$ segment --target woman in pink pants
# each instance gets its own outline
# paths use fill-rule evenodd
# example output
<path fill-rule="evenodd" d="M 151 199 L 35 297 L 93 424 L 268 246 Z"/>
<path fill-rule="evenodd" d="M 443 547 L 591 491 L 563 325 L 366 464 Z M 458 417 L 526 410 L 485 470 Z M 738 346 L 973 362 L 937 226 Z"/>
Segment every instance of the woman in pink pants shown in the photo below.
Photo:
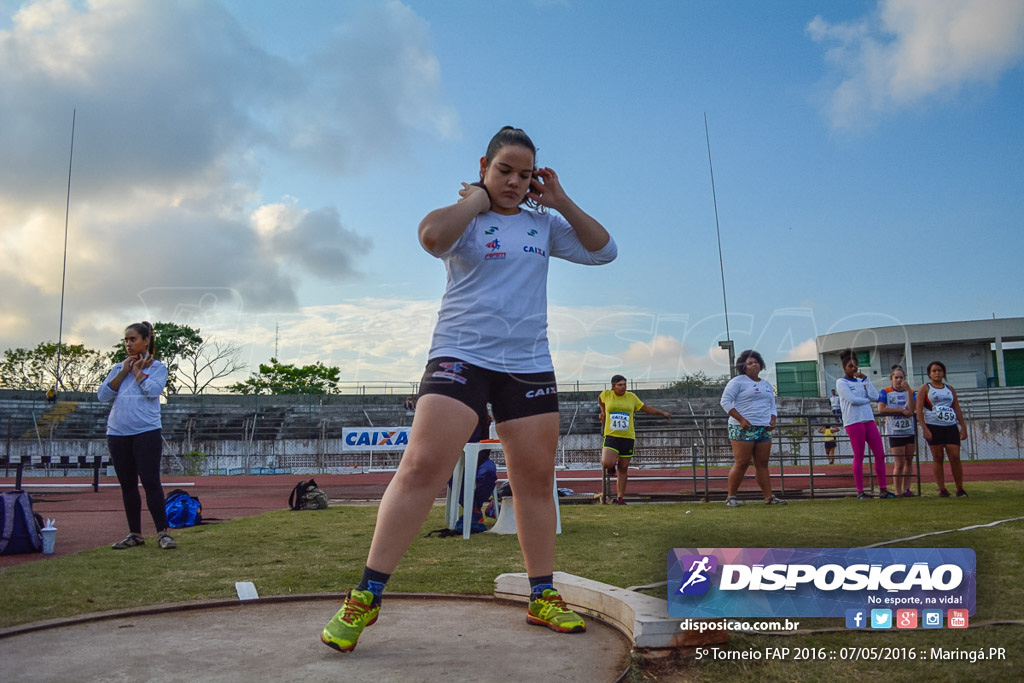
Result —
<path fill-rule="evenodd" d="M 895 498 L 895 494 L 888 492 L 885 468 L 885 453 L 881 437 L 876 424 L 872 404 L 879 398 L 879 392 L 867 376 L 860 372 L 855 352 L 851 349 L 841 353 L 841 360 L 845 376 L 837 380 L 836 389 L 840 399 L 843 424 L 848 435 L 854 453 L 853 472 L 859 500 L 865 500 L 873 497 L 864 491 L 863 461 L 865 452 L 865 445 L 871 448 L 880 489 L 878 497 L 888 499 Z"/>

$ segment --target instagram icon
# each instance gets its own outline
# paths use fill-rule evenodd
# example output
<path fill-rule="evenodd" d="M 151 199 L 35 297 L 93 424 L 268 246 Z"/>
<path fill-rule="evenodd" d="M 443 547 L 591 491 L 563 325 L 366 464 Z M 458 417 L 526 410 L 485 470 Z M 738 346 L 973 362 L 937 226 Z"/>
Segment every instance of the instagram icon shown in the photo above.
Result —
<path fill-rule="evenodd" d="M 941 609 L 926 609 L 922 611 L 922 626 L 925 628 L 937 629 L 942 628 L 943 620 L 943 614 Z"/>

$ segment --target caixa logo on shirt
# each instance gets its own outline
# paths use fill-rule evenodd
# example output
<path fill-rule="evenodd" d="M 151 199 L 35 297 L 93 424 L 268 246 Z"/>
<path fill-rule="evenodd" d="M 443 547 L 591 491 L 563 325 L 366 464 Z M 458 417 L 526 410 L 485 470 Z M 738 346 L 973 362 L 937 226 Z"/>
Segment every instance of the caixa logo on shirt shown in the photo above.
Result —
<path fill-rule="evenodd" d="M 822 617 L 841 615 L 848 609 L 883 608 L 895 606 L 908 608 L 947 607 L 963 608 L 973 615 L 976 593 L 976 564 L 974 550 L 959 548 L 853 548 L 726 548 L 704 549 L 672 549 L 668 555 L 667 577 L 668 611 L 671 616 L 705 618 L 720 617 L 789 616 Z"/>
<path fill-rule="evenodd" d="M 557 394 L 557 386 L 550 386 L 542 388 L 529 390 L 525 393 L 525 397 L 529 399 L 542 397 L 545 396 Z"/>

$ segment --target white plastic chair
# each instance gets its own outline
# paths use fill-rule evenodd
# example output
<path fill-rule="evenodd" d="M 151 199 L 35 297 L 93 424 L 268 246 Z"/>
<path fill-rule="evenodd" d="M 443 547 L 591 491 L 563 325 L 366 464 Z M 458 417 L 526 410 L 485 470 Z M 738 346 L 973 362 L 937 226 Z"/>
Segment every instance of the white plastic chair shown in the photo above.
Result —
<path fill-rule="evenodd" d="M 459 517 L 460 498 L 457 483 L 462 478 L 462 500 L 472 501 L 476 484 L 476 475 L 479 452 L 486 449 L 495 450 L 503 450 L 500 441 L 486 440 L 481 442 L 467 443 L 464 447 L 463 455 L 456 463 L 452 478 L 452 486 L 448 488 L 446 499 L 445 519 L 447 528 L 454 530 Z M 560 507 L 558 497 L 557 478 L 553 484 L 553 494 L 556 512 L 556 533 L 561 534 Z M 464 513 L 463 538 L 468 539 L 471 534 L 471 520 Z M 496 506 L 495 510 L 496 516 L 501 513 L 496 499 Z"/>

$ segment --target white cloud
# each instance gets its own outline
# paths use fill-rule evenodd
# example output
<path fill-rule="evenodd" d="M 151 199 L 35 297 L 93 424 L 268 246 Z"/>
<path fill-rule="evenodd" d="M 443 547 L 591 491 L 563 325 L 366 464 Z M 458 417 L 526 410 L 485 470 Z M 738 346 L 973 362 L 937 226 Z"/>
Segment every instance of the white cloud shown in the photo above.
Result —
<path fill-rule="evenodd" d="M 322 306 L 303 306 L 288 314 L 270 313 L 257 316 L 239 315 L 240 302 L 225 291 L 215 300 L 211 294 L 206 306 L 181 307 L 178 316 L 218 339 L 246 343 L 245 358 L 252 368 L 276 354 L 281 362 L 303 365 L 318 362 L 341 367 L 343 377 L 349 381 L 370 381 L 415 382 L 420 378 L 426 359 L 440 301 L 377 297 L 365 297 Z M 550 335 L 553 360 L 560 383 L 600 381 L 620 372 L 637 381 L 673 381 L 682 375 L 702 371 L 712 376 L 728 373 L 728 354 L 716 346 L 705 350 L 692 349 L 672 335 L 648 335 L 645 341 L 622 342 L 623 338 L 642 338 L 635 321 L 647 319 L 642 313 L 634 314 L 634 328 L 621 327 L 627 313 L 609 314 L 607 309 L 594 307 L 594 318 L 588 322 L 586 312 L 576 311 L 577 315 L 557 315 L 551 318 Z M 610 334 L 621 340 L 611 348 L 623 347 L 613 355 L 594 351 L 598 336 Z M 177 298 L 194 300 L 197 294 L 179 290 Z"/>
<path fill-rule="evenodd" d="M 168 315 L 201 307 L 201 302 L 225 292 L 248 313 L 297 310 L 299 286 L 310 279 L 344 281 L 360 274 L 356 266 L 373 247 L 362 226 L 350 226 L 335 206 L 308 207 L 293 199 L 263 201 L 261 183 L 266 166 L 281 159 L 329 178 L 404 154 L 410 135 L 457 136 L 458 118 L 443 98 L 439 65 L 429 48 L 429 25 L 399 1 L 372 6 L 342 25 L 308 62 L 289 61 L 260 47 L 220 3 L 40 0 L 23 4 L 0 35 L 0 150 L 0 285 L 5 293 L 0 308 L 6 346 L 30 346 L 56 337 L 62 265 L 72 110 L 76 110 L 64 339 L 79 332 L 106 336 L 109 318 L 171 320 Z"/>
<path fill-rule="evenodd" d="M 1024 53 L 1024 4 L 1018 0 L 880 0 L 877 15 L 834 25 L 818 15 L 806 28 L 814 41 L 831 45 L 826 56 L 841 72 L 841 82 L 834 88 L 829 103 L 829 114 L 834 127 L 855 128 L 868 124 L 877 116 L 934 99 L 948 98 L 970 84 L 994 84 L 1002 74 L 1020 64 Z"/>
<path fill-rule="evenodd" d="M 785 361 L 794 361 L 817 360 L 817 351 L 816 340 L 812 338 L 804 341 L 798 344 L 788 351 L 785 357 Z"/>
<path fill-rule="evenodd" d="M 331 42 L 315 53 L 303 70 L 311 75 L 308 80 L 310 97 L 299 106 L 280 107 L 281 129 L 293 131 L 284 142 L 289 151 L 305 161 L 338 173 L 359 169 L 372 161 L 379 162 L 381 156 L 400 156 L 407 147 L 409 134 L 425 132 L 445 138 L 457 137 L 459 126 L 457 112 L 445 103 L 442 94 L 440 64 L 429 48 L 429 24 L 401 2 L 391 1 L 362 8 L 354 21 L 339 28 Z"/>
<path fill-rule="evenodd" d="M 372 241 L 343 226 L 337 210 L 332 207 L 325 208 L 314 211 L 299 209 L 293 205 L 275 204 L 261 206 L 253 214 L 252 221 L 256 232 L 277 261 L 300 268 L 306 272 L 327 280 L 344 279 L 357 275 L 356 261 L 358 257 L 370 252 Z"/>
<path fill-rule="evenodd" d="M 222 311 L 223 315 L 208 315 L 205 320 L 197 320 L 195 324 L 219 339 L 245 343 L 244 359 L 253 368 L 276 354 L 280 362 L 301 365 L 322 362 L 326 365 L 341 367 L 344 381 L 417 381 L 422 373 L 439 302 L 380 298 L 361 298 L 323 306 L 305 306 L 286 314 L 275 313 L 252 317 L 232 315 L 230 303 Z"/>
<path fill-rule="evenodd" d="M 702 372 L 710 376 L 728 374 L 728 354 L 717 346 L 701 350 L 692 348 L 677 338 L 669 335 L 656 335 L 648 340 L 632 342 L 617 356 L 607 356 L 591 353 L 584 358 L 571 353 L 555 356 L 560 372 L 560 380 L 567 373 L 575 379 L 590 380 L 618 373 L 638 381 L 662 380 L 668 382 L 676 380 L 683 375 Z M 562 371 L 572 369 L 572 361 L 577 364 L 577 371 L 568 373 Z"/>
<path fill-rule="evenodd" d="M 702 372 L 710 376 L 727 375 L 730 371 L 728 353 L 717 345 L 724 337 L 724 320 L 721 314 L 698 318 L 685 314 L 662 314 L 636 309 L 605 307 L 576 307 L 571 310 L 553 306 L 549 317 L 551 348 L 560 381 L 574 380 L 589 381 L 619 373 L 636 380 L 655 381 L 673 381 L 686 374 Z M 731 336 L 737 355 L 746 348 L 759 349 L 769 365 L 769 376 L 776 361 L 802 358 L 809 342 L 813 360 L 814 339 L 818 334 L 814 314 L 809 307 L 774 309 L 770 315 L 734 312 L 730 314 Z M 709 336 L 714 342 L 705 348 Z"/>

